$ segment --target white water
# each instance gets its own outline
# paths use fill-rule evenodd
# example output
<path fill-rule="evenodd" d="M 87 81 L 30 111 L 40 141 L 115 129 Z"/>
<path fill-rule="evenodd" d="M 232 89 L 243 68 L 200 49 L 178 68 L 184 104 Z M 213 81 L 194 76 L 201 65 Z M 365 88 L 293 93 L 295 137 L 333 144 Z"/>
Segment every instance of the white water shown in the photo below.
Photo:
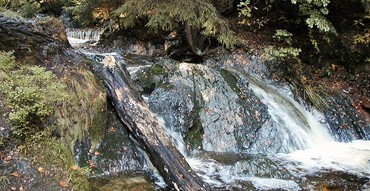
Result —
<path fill-rule="evenodd" d="M 363 176 L 370 177 L 370 167 L 369 163 L 370 157 L 370 141 L 365 141 L 361 140 L 348 143 L 342 143 L 336 142 L 328 132 L 326 125 L 321 123 L 309 112 L 304 109 L 299 103 L 275 89 L 255 79 L 248 77 L 251 90 L 260 98 L 262 102 L 268 106 L 269 113 L 273 121 L 278 123 L 277 128 L 284 128 L 280 132 L 285 133 L 283 137 L 284 141 L 284 145 L 286 153 L 279 153 L 269 156 L 270 159 L 284 166 L 290 173 L 296 177 L 300 177 L 309 174 L 333 170 L 347 172 Z M 225 165 L 212 159 L 190 157 L 186 157 L 189 164 L 198 174 L 204 181 L 215 187 L 221 187 L 227 184 L 232 185 L 236 182 L 248 182 L 252 183 L 255 189 L 262 190 L 276 189 L 287 190 L 301 190 L 296 182 L 292 180 L 287 180 L 249 176 L 244 176 L 236 170 L 234 164 Z M 183 155 L 186 156 L 186 148 L 181 136 L 177 133 L 167 129 L 168 135 L 177 141 L 174 143 Z"/>
<path fill-rule="evenodd" d="M 302 143 L 302 148 L 293 150 L 287 154 L 281 153 L 273 156 L 284 160 L 284 166 L 292 173 L 299 175 L 307 174 L 324 170 L 335 170 L 362 174 L 370 177 L 370 141 L 359 140 L 348 143 L 335 142 L 331 135 L 328 133 L 327 126 L 319 122 L 312 114 L 307 111 L 298 103 L 290 97 L 284 95 L 273 88 L 266 85 L 262 85 L 257 80 L 249 78 L 251 82 L 255 81 L 255 84 L 250 83 L 250 87 L 269 108 L 269 112 L 271 116 L 279 121 L 282 119 L 285 126 L 289 127 L 289 131 L 294 135 L 290 139 L 294 138 L 298 142 Z"/>
<path fill-rule="evenodd" d="M 354 141 L 350 143 L 341 143 L 335 142 L 328 132 L 325 124 L 320 123 L 312 114 L 307 111 L 298 103 L 288 96 L 269 86 L 255 79 L 250 78 L 250 87 L 255 94 L 260 98 L 263 103 L 267 105 L 272 119 L 279 124 L 277 127 L 283 129 L 284 134 L 283 139 L 286 153 L 277 153 L 268 157 L 282 165 L 292 174 L 297 177 L 322 171 L 329 171 L 334 170 L 348 172 L 365 176 L 370 177 L 370 141 Z M 273 178 L 266 178 L 251 176 L 244 176 L 236 171 L 233 164 L 223 164 L 215 160 L 208 158 L 189 157 L 182 136 L 178 133 L 167 129 L 165 123 L 162 118 L 157 116 L 159 121 L 173 142 L 185 157 L 190 165 L 204 181 L 215 187 L 224 187 L 226 183 L 230 185 L 243 181 L 252 183 L 255 189 L 262 190 L 276 189 L 287 190 L 300 190 L 298 184 L 292 180 L 285 180 Z M 80 43 L 87 42 L 87 38 L 77 39 L 69 37 L 73 42 Z M 156 183 L 163 184 L 163 179 Z"/>
<path fill-rule="evenodd" d="M 303 149 L 315 147 L 328 143 L 333 142 L 334 140 L 328 131 L 326 126 L 318 121 L 311 113 L 307 111 L 297 102 L 291 98 L 273 87 L 271 87 L 260 81 L 251 77 L 248 77 L 250 84 L 249 86 L 252 90 L 268 108 L 269 113 L 273 121 L 278 124 L 279 131 L 284 135 L 283 140 L 285 148 L 283 150 L 289 153 L 299 149 Z"/>
<path fill-rule="evenodd" d="M 334 170 L 353 173 L 354 174 L 359 174 L 365 176 L 370 177 L 370 166 L 369 162 L 370 158 L 370 141 L 359 140 L 348 143 L 331 142 L 329 143 L 323 144 L 317 147 L 312 147 L 308 149 L 304 150 L 298 150 L 289 154 L 276 154 L 277 159 L 281 160 L 285 167 L 293 174 L 300 176 L 311 173 L 321 171 Z"/>
<path fill-rule="evenodd" d="M 99 39 L 102 32 L 102 30 L 98 29 L 66 29 L 67 38 L 68 38 L 70 44 L 75 47 L 76 46 L 78 46 L 87 42 L 97 42 Z"/>

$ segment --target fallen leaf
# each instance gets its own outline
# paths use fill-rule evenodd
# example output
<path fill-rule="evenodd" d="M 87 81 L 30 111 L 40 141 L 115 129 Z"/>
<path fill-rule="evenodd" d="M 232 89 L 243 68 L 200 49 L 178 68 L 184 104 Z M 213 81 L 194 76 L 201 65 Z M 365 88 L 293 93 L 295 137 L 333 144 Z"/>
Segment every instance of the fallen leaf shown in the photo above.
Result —
<path fill-rule="evenodd" d="M 44 172 L 45 174 L 45 169 L 42 167 L 38 167 L 38 171 L 43 174 Z"/>
<path fill-rule="evenodd" d="M 65 181 L 61 181 L 60 180 L 59 185 L 63 187 L 67 187 L 67 183 Z"/>
<path fill-rule="evenodd" d="M 338 69 L 338 65 L 334 64 L 331 64 L 331 69 L 335 71 L 339 70 Z"/>
<path fill-rule="evenodd" d="M 76 165 L 72 165 L 71 168 L 73 170 L 77 170 L 78 168 L 78 166 Z"/>
<path fill-rule="evenodd" d="M 11 156 L 7 156 L 3 159 L 6 161 L 7 161 L 11 160 Z"/>
<path fill-rule="evenodd" d="M 11 176 L 19 177 L 19 175 L 17 171 L 10 173 Z"/>

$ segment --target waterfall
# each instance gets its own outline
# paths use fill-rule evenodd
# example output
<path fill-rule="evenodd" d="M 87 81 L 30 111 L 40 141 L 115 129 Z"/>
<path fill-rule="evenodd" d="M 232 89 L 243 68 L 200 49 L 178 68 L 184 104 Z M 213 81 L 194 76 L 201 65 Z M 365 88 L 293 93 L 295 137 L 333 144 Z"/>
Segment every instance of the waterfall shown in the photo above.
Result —
<path fill-rule="evenodd" d="M 269 112 L 273 119 L 279 123 L 279 127 L 286 127 L 291 134 L 284 142 L 293 142 L 300 145 L 298 149 L 292 149 L 287 153 L 278 153 L 274 156 L 284 160 L 284 166 L 289 169 L 291 173 L 302 176 L 304 174 L 312 173 L 324 169 L 334 169 L 342 171 L 361 172 L 369 177 L 370 173 L 370 167 L 369 163 L 370 157 L 370 141 L 357 140 L 349 143 L 345 143 L 335 142 L 333 137 L 329 134 L 327 125 L 320 122 L 309 112 L 306 110 L 297 102 L 290 97 L 280 92 L 276 89 L 252 77 L 247 77 L 250 83 L 250 87 L 269 108 Z"/>
<path fill-rule="evenodd" d="M 189 155 L 182 137 L 180 133 L 170 129 L 161 116 L 157 115 L 158 119 L 166 130 L 167 134 L 172 139 L 173 143 L 186 158 L 191 167 L 195 170 L 202 179 L 214 188 L 224 190 L 233 190 L 236 184 L 244 189 L 257 190 L 267 190 L 271 189 L 288 190 L 302 190 L 301 181 L 306 179 L 305 176 L 331 171 L 347 172 L 370 178 L 370 168 L 369 164 L 370 154 L 370 141 L 354 141 L 350 143 L 343 143 L 335 142 L 334 138 L 329 133 L 327 124 L 323 123 L 296 101 L 285 93 L 274 87 L 258 79 L 248 75 L 240 74 L 242 78 L 244 78 L 249 82 L 248 87 L 268 108 L 271 122 L 275 124 L 261 131 L 262 134 L 273 129 L 275 135 L 282 143 L 278 153 L 263 155 L 245 155 L 241 153 L 227 154 L 220 153 L 215 156 L 211 156 L 206 153 L 199 153 L 193 156 Z M 287 169 L 287 173 L 280 173 L 286 171 L 283 169 Z"/>
<path fill-rule="evenodd" d="M 262 138 L 272 139 L 279 142 L 279 148 L 266 152 L 244 152 L 236 149 L 229 153 L 217 152 L 210 152 L 202 150 L 194 153 L 189 153 L 189 149 L 184 142 L 182 131 L 176 127 L 185 125 L 186 118 L 172 118 L 167 115 L 174 112 L 173 108 L 180 110 L 182 115 L 188 115 L 187 111 L 193 111 L 194 103 L 190 103 L 194 92 L 185 90 L 181 83 L 192 89 L 195 85 L 199 91 L 218 85 L 223 85 L 220 81 L 225 80 L 212 75 L 218 71 L 213 69 L 212 72 L 204 71 L 199 68 L 206 68 L 206 66 L 190 66 L 186 63 L 182 63 L 177 69 L 182 71 L 165 74 L 170 76 L 165 87 L 161 93 L 165 94 L 167 90 L 176 93 L 165 95 L 170 97 L 182 95 L 172 89 L 177 87 L 190 97 L 182 102 L 175 99 L 157 103 L 157 105 L 172 105 L 173 107 L 164 109 L 162 113 L 152 110 L 158 121 L 165 130 L 167 135 L 182 154 L 195 172 L 215 190 L 315 190 L 311 187 L 304 187 L 308 185 L 315 185 L 318 177 L 325 177 L 325 172 L 335 176 L 328 181 L 342 181 L 335 172 L 343 172 L 345 177 L 355 174 L 358 178 L 354 184 L 362 185 L 357 181 L 363 177 L 370 177 L 370 168 L 369 164 L 370 154 L 370 141 L 354 141 L 350 143 L 340 143 L 335 141 L 328 131 L 327 125 L 307 110 L 300 104 L 280 89 L 249 75 L 229 69 L 238 74 L 239 78 L 247 82 L 246 89 L 251 92 L 266 106 L 269 117 L 266 123 L 258 131 Z M 152 65 L 139 63 L 127 68 L 134 80 L 139 79 L 138 73 L 148 75 Z M 224 100 L 227 96 L 220 96 L 213 104 L 235 104 L 238 95 L 233 95 L 234 99 Z M 105 55 L 113 55 L 124 59 L 115 53 L 100 54 L 84 53 L 89 57 L 101 61 Z M 193 70 L 200 73 L 196 82 L 186 78 L 185 74 L 194 76 Z M 220 88 L 202 92 L 207 96 L 222 89 L 224 94 L 227 89 Z M 148 104 L 153 98 L 152 94 L 146 94 L 143 98 Z M 202 114 L 204 118 L 209 117 L 208 109 Z M 244 149 L 257 150 L 262 147 L 257 146 Z M 184 122 L 177 126 L 171 124 L 178 121 Z M 220 145 L 226 142 L 214 141 Z M 311 184 L 309 181 L 312 176 L 314 177 Z M 224 128 L 221 125 L 213 128 Z M 235 135 L 229 132 L 228 137 Z M 359 187 L 349 187 L 349 190 Z M 239 112 L 231 116 L 238 116 Z M 156 183 L 163 184 L 163 180 Z M 169 66 L 176 65 L 171 62 Z M 192 84 L 195 82 L 203 85 Z M 172 75 L 178 75 L 174 79 Z M 202 76 L 207 80 L 201 80 Z M 349 179 L 345 184 L 353 180 Z M 242 108 L 236 106 L 237 110 Z M 216 117 L 214 121 L 220 120 Z M 238 122 L 242 124 L 243 120 Z M 226 93 L 234 93 L 230 91 Z M 263 140 L 260 144 L 264 144 Z M 226 112 L 220 109 L 219 111 Z"/>
<path fill-rule="evenodd" d="M 67 36 L 69 41 L 72 46 L 74 45 L 81 44 L 88 42 L 96 42 L 99 40 L 100 36 L 102 33 L 103 32 L 102 29 L 83 29 L 71 28 L 67 28 L 66 31 Z"/>
<path fill-rule="evenodd" d="M 272 119 L 277 125 L 276 132 L 277 136 L 281 136 L 282 141 L 284 142 L 282 151 L 289 153 L 297 150 L 309 148 L 334 141 L 333 137 L 329 133 L 326 126 L 318 121 L 311 113 L 304 109 L 304 107 L 290 97 L 281 92 L 277 89 L 268 85 L 257 79 L 250 76 L 246 76 L 249 82 L 251 90 L 255 93 L 268 108 L 269 113 Z"/>

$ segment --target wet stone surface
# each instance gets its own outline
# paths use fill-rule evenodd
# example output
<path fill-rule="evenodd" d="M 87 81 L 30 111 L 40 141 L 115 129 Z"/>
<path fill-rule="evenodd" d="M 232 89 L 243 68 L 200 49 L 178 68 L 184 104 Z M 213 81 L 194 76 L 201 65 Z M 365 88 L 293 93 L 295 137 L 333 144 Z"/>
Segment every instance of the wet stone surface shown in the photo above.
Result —
<path fill-rule="evenodd" d="M 129 133 L 127 129 L 122 123 L 119 119 L 111 105 L 108 111 L 108 122 L 106 131 L 105 135 L 98 146 L 95 150 L 90 151 L 91 159 L 90 164 L 92 167 L 92 175 L 99 175 L 103 174 L 107 175 L 112 174 L 133 171 L 141 171 L 146 170 L 146 162 L 143 155 L 137 148 L 137 146 L 130 137 Z"/>

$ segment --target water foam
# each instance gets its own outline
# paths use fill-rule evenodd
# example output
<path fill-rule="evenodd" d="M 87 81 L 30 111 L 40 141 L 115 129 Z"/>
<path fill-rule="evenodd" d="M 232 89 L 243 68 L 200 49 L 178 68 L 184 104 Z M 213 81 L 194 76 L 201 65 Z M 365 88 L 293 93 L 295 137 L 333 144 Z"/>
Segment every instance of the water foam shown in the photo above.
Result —
<path fill-rule="evenodd" d="M 328 170 L 334 170 L 352 173 L 357 174 L 359 173 L 370 178 L 370 166 L 369 162 L 370 158 L 370 141 L 358 140 L 348 143 L 332 142 L 320 145 L 319 147 L 313 147 L 308 149 L 302 150 L 298 150 L 289 154 L 277 154 L 276 157 L 282 160 L 283 164 L 289 171 L 297 176 L 301 176 L 305 174 Z"/>

